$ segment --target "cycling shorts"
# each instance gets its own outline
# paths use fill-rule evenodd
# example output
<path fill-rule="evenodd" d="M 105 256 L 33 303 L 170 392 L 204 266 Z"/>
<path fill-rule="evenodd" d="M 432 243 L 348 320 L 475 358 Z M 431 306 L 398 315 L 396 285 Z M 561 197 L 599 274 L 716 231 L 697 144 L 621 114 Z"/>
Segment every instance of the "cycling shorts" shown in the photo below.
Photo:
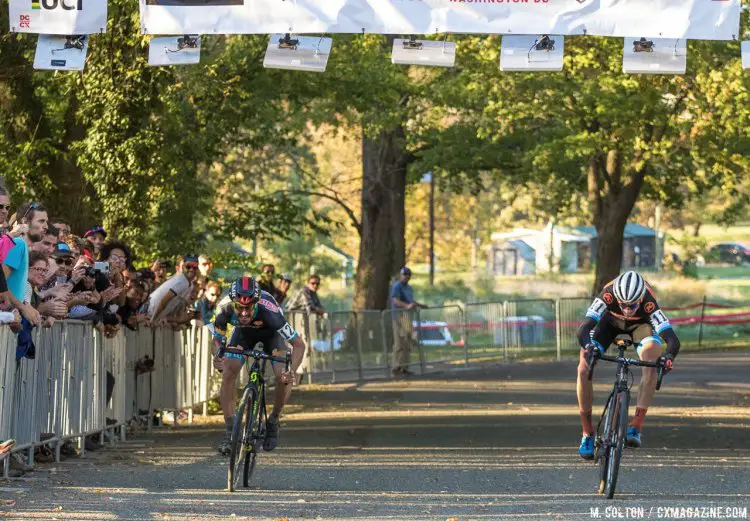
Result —
<path fill-rule="evenodd" d="M 227 344 L 227 349 L 238 348 L 245 350 L 252 350 L 258 342 L 263 342 L 264 346 L 263 351 L 270 356 L 274 351 L 285 351 L 287 347 L 286 342 L 281 335 L 275 332 L 269 337 L 266 335 L 258 335 L 248 328 L 235 327 L 232 331 L 229 341 Z M 229 359 L 235 359 L 244 362 L 246 357 L 238 352 L 227 351 L 224 356 Z"/>
<path fill-rule="evenodd" d="M 592 338 L 601 344 L 606 351 L 619 335 L 628 335 L 637 346 L 637 350 L 640 355 L 641 344 L 645 341 L 654 341 L 661 345 L 662 341 L 656 333 L 650 323 L 642 323 L 630 325 L 622 328 L 605 319 L 597 324 L 592 332 Z"/>

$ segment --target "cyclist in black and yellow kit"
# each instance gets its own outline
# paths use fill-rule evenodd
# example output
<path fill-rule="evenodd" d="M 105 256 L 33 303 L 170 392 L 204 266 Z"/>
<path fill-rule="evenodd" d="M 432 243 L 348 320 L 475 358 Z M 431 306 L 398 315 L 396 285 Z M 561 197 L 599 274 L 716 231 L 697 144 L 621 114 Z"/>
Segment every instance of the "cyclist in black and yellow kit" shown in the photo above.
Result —
<path fill-rule="evenodd" d="M 641 360 L 661 363 L 665 373 L 672 369 L 672 363 L 680 348 L 680 342 L 667 318 L 659 306 L 652 290 L 639 273 L 630 270 L 606 285 L 590 306 L 578 333 L 579 342 L 582 347 L 578 369 L 577 392 L 583 432 L 579 453 L 584 459 L 593 459 L 595 431 L 592 422 L 593 383 L 587 378 L 591 356 L 602 355 L 619 334 L 629 334 L 637 347 L 637 353 Z M 656 386 L 656 368 L 643 368 L 635 415 L 627 430 L 626 441 L 629 447 L 640 447 L 643 424 L 647 410 L 653 398 Z M 662 346 L 665 341 L 667 345 L 666 353 L 662 354 Z"/>
<path fill-rule="evenodd" d="M 231 446 L 231 435 L 234 423 L 234 416 L 236 380 L 245 361 L 242 350 L 251 350 L 259 342 L 263 342 L 265 353 L 270 354 L 276 350 L 286 350 L 287 341 L 293 347 L 291 370 L 285 372 L 282 365 L 272 364 L 276 377 L 275 401 L 273 409 L 267 420 L 266 436 L 263 446 L 264 450 L 271 451 L 278 445 L 279 417 L 283 407 L 289 400 L 296 371 L 301 363 L 306 346 L 303 340 L 286 320 L 279 305 L 269 293 L 261 291 L 255 279 L 245 276 L 233 282 L 228 296 L 218 304 L 213 326 L 214 342 L 214 367 L 222 373 L 222 382 L 220 394 L 220 401 L 224 414 L 226 426 L 226 434 L 218 449 L 221 454 L 225 455 L 229 453 Z M 227 343 L 226 332 L 230 324 L 235 326 Z M 221 358 L 217 356 L 222 349 L 225 355 Z"/>

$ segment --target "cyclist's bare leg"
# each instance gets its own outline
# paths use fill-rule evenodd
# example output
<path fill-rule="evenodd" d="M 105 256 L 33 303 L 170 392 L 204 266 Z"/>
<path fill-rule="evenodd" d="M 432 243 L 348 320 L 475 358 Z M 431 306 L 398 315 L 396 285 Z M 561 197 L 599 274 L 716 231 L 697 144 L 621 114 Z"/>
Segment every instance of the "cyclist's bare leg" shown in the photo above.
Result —
<path fill-rule="evenodd" d="M 274 406 L 271 415 L 275 419 L 279 418 L 279 416 L 285 404 L 289 402 L 293 386 L 290 384 L 285 384 L 281 383 L 281 374 L 284 370 L 284 365 L 277 363 L 273 364 L 276 381 L 274 397 Z"/>
<path fill-rule="evenodd" d="M 225 357 L 223 363 L 222 382 L 220 392 L 220 404 L 228 427 L 230 422 L 233 422 L 235 407 L 236 384 L 239 373 L 243 365 L 242 361 Z"/>
<path fill-rule="evenodd" d="M 643 367 L 641 379 L 639 386 L 636 403 L 636 414 L 640 414 L 645 416 L 645 412 L 649 407 L 655 393 L 657 376 L 656 368 L 647 367 Z M 656 342 L 652 341 L 648 341 L 643 343 L 639 351 L 639 358 L 643 361 L 655 362 L 661 355 L 662 350 L 660 345 Z M 639 418 L 638 424 L 639 430 L 642 425 L 643 418 Z"/>
<path fill-rule="evenodd" d="M 586 363 L 585 357 L 586 351 L 581 348 L 577 376 L 577 394 L 583 434 L 588 435 L 592 434 L 594 430 L 591 420 L 591 416 L 593 397 L 593 385 L 592 381 L 588 379 L 588 373 L 589 369 Z"/>

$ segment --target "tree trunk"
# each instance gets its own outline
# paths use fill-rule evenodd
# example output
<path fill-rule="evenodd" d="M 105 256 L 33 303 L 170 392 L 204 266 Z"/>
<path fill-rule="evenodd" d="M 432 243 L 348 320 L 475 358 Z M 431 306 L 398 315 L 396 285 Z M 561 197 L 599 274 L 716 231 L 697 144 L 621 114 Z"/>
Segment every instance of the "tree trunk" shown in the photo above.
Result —
<path fill-rule="evenodd" d="M 592 291 L 596 295 L 604 285 L 618 276 L 622 266 L 624 231 L 625 227 L 642 187 L 646 169 L 630 170 L 623 175 L 622 156 L 615 150 L 610 150 L 606 155 L 591 160 L 588 175 L 589 202 L 597 232 L 596 269 L 595 279 Z M 602 192 L 606 186 L 606 193 Z"/>
<path fill-rule="evenodd" d="M 354 302 L 354 309 L 386 309 L 390 283 L 405 262 L 405 195 L 408 160 L 405 148 L 404 130 L 400 126 L 393 130 L 381 132 L 375 137 L 363 136 L 362 148 L 363 168 L 361 235 Z"/>

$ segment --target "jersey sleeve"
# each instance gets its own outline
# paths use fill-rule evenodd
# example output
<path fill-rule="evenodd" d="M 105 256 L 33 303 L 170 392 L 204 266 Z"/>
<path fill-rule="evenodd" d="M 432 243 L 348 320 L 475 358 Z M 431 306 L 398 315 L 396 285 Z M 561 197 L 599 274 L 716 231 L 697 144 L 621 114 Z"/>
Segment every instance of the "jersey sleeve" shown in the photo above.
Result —
<path fill-rule="evenodd" d="M 609 310 L 610 306 L 614 303 L 614 297 L 611 291 L 611 284 L 608 284 L 594 299 L 586 312 L 584 320 L 579 328 L 578 333 L 579 344 L 584 347 L 592 341 L 592 332 Z"/>
<path fill-rule="evenodd" d="M 667 344 L 666 352 L 675 358 L 680 349 L 680 342 L 671 324 L 665 314 L 660 308 L 652 292 L 649 291 L 644 302 L 644 311 L 647 313 L 649 321 L 653 329 Z"/>
<path fill-rule="evenodd" d="M 665 331 L 672 328 L 671 324 L 666 316 L 659 306 L 655 299 L 649 297 L 644 303 L 644 310 L 647 314 L 654 331 L 660 335 Z"/>
<path fill-rule="evenodd" d="M 585 316 L 588 318 L 593 319 L 596 323 L 600 322 L 614 302 L 614 296 L 610 290 L 611 286 L 608 285 L 597 295 L 588 309 Z"/>
<path fill-rule="evenodd" d="M 220 304 L 217 308 L 217 312 L 214 320 L 213 335 L 215 339 L 225 344 L 227 340 L 226 335 L 229 322 L 230 323 L 233 312 L 231 304 Z"/>

